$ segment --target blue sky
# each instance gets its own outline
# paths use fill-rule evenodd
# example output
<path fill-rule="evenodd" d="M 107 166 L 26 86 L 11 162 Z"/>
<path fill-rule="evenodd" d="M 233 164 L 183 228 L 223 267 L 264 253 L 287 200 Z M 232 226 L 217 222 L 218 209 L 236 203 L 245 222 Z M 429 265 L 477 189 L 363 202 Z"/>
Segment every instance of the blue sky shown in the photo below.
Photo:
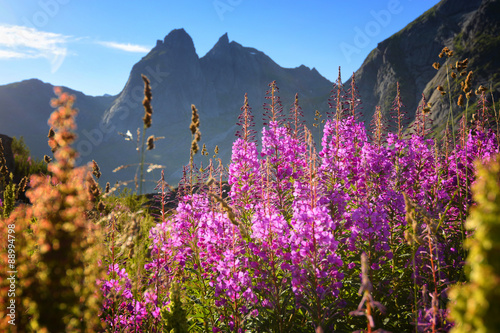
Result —
<path fill-rule="evenodd" d="M 309 67 L 314 67 L 329 80 L 334 81 L 341 65 L 344 80 L 358 69 L 369 52 L 380 42 L 401 29 L 439 1 L 435 0 L 352 0 L 348 1 L 326 0 L 183 0 L 120 0 L 24 0 L 20 1 L 0 0 L 0 85 L 32 78 L 37 78 L 55 85 L 63 85 L 90 95 L 115 94 L 119 93 L 127 81 L 131 68 L 156 45 L 156 39 L 163 39 L 172 29 L 183 28 L 192 37 L 197 53 L 201 57 L 206 54 L 222 35 L 227 32 L 230 40 L 263 51 L 282 67 L 297 67 L 303 64 Z"/>

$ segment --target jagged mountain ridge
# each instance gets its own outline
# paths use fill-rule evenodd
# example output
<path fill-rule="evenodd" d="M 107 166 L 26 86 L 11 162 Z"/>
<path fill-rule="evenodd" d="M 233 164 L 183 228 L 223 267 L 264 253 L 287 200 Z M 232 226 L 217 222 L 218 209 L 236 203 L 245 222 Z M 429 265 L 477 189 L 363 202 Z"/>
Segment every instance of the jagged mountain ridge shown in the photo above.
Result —
<path fill-rule="evenodd" d="M 264 53 L 253 48 L 245 47 L 233 41 L 229 41 L 228 35 L 224 34 L 206 55 L 199 59 L 191 38 L 182 28 L 169 33 L 164 40 L 159 40 L 155 48 L 133 67 L 128 81 L 123 90 L 104 116 L 104 121 L 117 127 L 117 130 L 124 133 L 129 130 L 135 135 L 135 130 L 142 125 L 143 109 L 141 92 L 144 85 L 140 74 L 148 76 L 151 82 L 153 97 L 153 126 L 147 131 L 147 135 L 164 136 L 166 139 L 157 143 L 155 150 L 151 152 L 149 162 L 165 165 L 167 178 L 170 182 L 177 182 L 182 175 L 182 166 L 188 162 L 191 139 L 188 128 L 191 120 L 191 104 L 195 104 L 200 114 L 202 139 L 200 145 L 205 143 L 212 156 L 216 144 L 219 148 L 220 156 L 225 164 L 229 162 L 232 146 L 237 128 L 236 123 L 246 92 L 253 111 L 258 128 L 261 123 L 262 111 L 266 91 L 270 82 L 276 80 L 280 90 L 280 95 L 286 116 L 294 100 L 295 93 L 299 93 L 300 103 L 311 126 L 315 110 L 326 110 L 332 83 L 319 74 L 316 70 L 303 66 L 295 68 L 282 68 Z M 121 155 L 120 150 L 108 152 L 117 165 L 130 163 L 130 156 Z M 106 137 L 111 145 L 125 147 L 126 143 L 121 137 L 111 134 Z M 208 158 L 198 158 L 197 163 L 207 163 Z M 133 175 L 129 171 L 128 178 Z"/>
<path fill-rule="evenodd" d="M 105 121 L 110 121 L 122 109 L 132 109 L 138 112 L 137 117 L 142 116 L 142 109 L 140 105 L 130 106 L 125 97 L 137 98 L 131 92 L 137 92 L 143 85 L 140 74 L 149 76 L 157 95 L 153 102 L 153 106 L 168 114 L 173 108 L 178 113 L 170 115 L 169 121 L 176 122 L 190 114 L 190 104 L 200 106 L 200 112 L 215 116 L 228 112 L 233 113 L 232 107 L 240 109 L 244 93 L 248 93 L 251 102 L 254 98 L 259 105 L 264 103 L 256 97 L 262 97 L 267 89 L 267 84 L 274 80 L 278 82 L 283 94 L 292 96 L 297 92 L 302 92 L 303 98 L 320 95 L 328 94 L 332 83 L 320 75 L 315 69 L 311 70 L 305 66 L 292 69 L 282 68 L 262 52 L 252 48 L 244 47 L 234 41 L 229 42 L 227 34 L 223 35 L 211 50 L 202 59 L 197 56 L 191 37 L 182 29 L 176 29 L 167 35 L 163 41 L 158 41 L 156 47 L 133 67 L 128 81 L 117 99 L 105 115 Z M 296 89 L 294 93 L 287 92 L 289 85 Z M 227 98 L 235 96 L 232 103 L 228 103 Z"/>

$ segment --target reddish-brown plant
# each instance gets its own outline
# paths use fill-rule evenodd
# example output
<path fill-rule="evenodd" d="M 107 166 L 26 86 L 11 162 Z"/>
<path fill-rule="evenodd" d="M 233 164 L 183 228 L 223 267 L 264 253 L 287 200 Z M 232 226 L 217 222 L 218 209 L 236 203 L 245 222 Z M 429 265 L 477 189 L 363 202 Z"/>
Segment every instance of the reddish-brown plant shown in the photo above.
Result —
<path fill-rule="evenodd" d="M 52 101 L 52 105 L 57 108 L 50 117 L 49 124 L 53 129 L 52 139 L 57 148 L 54 154 L 55 160 L 47 166 L 52 176 L 33 175 L 30 180 L 31 189 L 26 193 L 33 206 L 19 206 L 0 228 L 4 229 L 6 224 L 15 225 L 16 245 L 16 267 L 19 284 L 16 291 L 17 326 L 22 330 L 41 332 L 91 332 L 101 329 L 98 314 L 101 302 L 95 291 L 95 281 L 100 278 L 100 268 L 96 261 L 100 235 L 95 225 L 87 219 L 87 211 L 91 209 L 86 180 L 91 174 L 90 166 L 75 168 L 76 151 L 71 146 L 77 136 L 73 133 L 76 128 L 74 119 L 77 112 L 73 107 L 75 97 L 55 88 L 55 92 L 58 98 Z M 6 328 L 3 314 L 0 329 Z M 2 269 L 4 275 L 7 269 Z"/>

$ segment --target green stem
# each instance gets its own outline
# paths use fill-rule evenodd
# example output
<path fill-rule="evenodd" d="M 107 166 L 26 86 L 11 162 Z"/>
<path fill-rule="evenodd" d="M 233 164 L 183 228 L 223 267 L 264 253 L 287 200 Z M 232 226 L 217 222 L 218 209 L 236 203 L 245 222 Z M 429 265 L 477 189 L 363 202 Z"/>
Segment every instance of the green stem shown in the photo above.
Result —
<path fill-rule="evenodd" d="M 465 195 L 465 211 L 467 214 L 468 206 L 467 208 L 468 189 L 468 169 L 467 150 L 467 142 L 468 136 L 467 134 L 467 138 L 465 141 L 465 153 L 466 159 L 465 163 L 466 167 L 465 172 L 466 172 L 465 185 L 466 194 Z M 467 118 L 469 102 L 469 99 L 467 99 L 465 113 L 465 126 L 464 126 L 468 133 L 467 122 Z M 463 222 L 462 225 L 463 227 Z"/>
<path fill-rule="evenodd" d="M 145 136 L 145 132 L 147 128 L 145 124 L 144 126 L 141 137 L 141 147 L 140 145 L 141 153 L 140 171 L 139 188 L 139 195 L 142 195 L 142 186 L 144 179 L 144 169 L 145 151 L 144 146 Z"/>
<path fill-rule="evenodd" d="M 456 149 L 456 142 L 454 126 L 454 121 L 452 108 L 451 87 L 449 77 L 449 71 L 448 66 L 446 66 L 447 70 L 447 76 L 448 90 L 450 110 L 448 117 L 448 122 L 451 122 L 452 131 L 453 145 L 453 149 Z M 460 221 L 462 238 L 462 245 L 465 241 L 465 233 L 464 218 L 463 213 L 461 207 L 459 210 L 460 217 Z M 456 176 L 457 180 L 457 188 L 460 189 L 460 179 L 458 171 L 458 158 L 455 153 Z M 459 193 L 459 208 L 463 202 L 463 197 Z M 466 163 L 467 166 L 467 160 Z"/>
<path fill-rule="evenodd" d="M 415 243 L 413 243 L 412 246 L 412 256 L 413 274 L 414 294 L 414 323 L 415 333 L 418 333 L 418 317 L 417 298 L 417 292 L 416 271 L 416 262 L 415 258 L 416 254 Z"/>

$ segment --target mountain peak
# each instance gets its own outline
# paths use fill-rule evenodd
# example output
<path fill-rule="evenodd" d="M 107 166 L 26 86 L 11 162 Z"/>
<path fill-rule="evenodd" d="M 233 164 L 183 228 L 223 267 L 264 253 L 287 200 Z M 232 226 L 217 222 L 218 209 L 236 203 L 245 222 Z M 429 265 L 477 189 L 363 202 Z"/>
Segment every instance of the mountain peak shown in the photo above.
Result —
<path fill-rule="evenodd" d="M 214 56 L 218 57 L 223 56 L 229 56 L 228 51 L 229 53 L 230 45 L 232 45 L 236 43 L 234 41 L 230 43 L 229 44 L 229 40 L 227 32 L 225 34 L 220 37 L 218 41 L 207 54 L 209 57 Z"/>
<path fill-rule="evenodd" d="M 192 39 L 186 31 L 182 28 L 178 29 L 173 29 L 164 39 L 163 43 L 165 47 L 183 50 L 184 51 L 194 51 L 195 49 L 194 44 Z"/>
<path fill-rule="evenodd" d="M 229 44 L 229 42 L 228 33 L 226 32 L 225 34 L 220 37 L 216 45 L 219 44 L 224 45 Z"/>
<path fill-rule="evenodd" d="M 167 43 L 168 40 L 182 39 L 189 38 L 190 40 L 190 36 L 187 33 L 183 28 L 179 28 L 181 29 L 174 29 L 164 38 L 164 42 Z"/>

